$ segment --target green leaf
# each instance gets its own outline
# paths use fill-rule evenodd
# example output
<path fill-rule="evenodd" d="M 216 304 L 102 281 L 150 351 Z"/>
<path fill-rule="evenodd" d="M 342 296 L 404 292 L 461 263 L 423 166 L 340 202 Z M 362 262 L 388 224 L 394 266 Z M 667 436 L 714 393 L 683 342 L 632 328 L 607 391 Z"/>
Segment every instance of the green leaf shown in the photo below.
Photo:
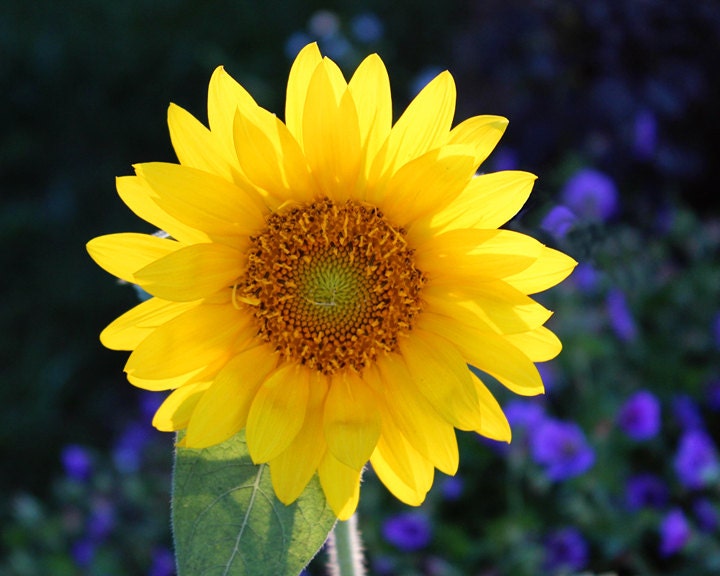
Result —
<path fill-rule="evenodd" d="M 288 507 L 276 498 L 271 482 L 269 466 L 254 465 L 249 456 L 243 431 L 222 444 L 202 450 L 178 448 L 175 457 L 172 510 L 175 547 L 179 576 L 297 576 L 322 546 L 336 519 L 329 508 L 316 475 L 298 500 Z"/>

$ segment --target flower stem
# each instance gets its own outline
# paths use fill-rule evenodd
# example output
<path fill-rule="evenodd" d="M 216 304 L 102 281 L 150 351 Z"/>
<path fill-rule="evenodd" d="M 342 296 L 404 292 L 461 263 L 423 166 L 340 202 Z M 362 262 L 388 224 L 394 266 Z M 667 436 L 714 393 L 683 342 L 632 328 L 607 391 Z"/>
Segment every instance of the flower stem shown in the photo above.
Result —
<path fill-rule="evenodd" d="M 328 539 L 329 568 L 330 576 L 366 576 L 366 571 L 364 566 L 362 540 L 357 525 L 357 515 L 353 515 L 349 520 L 337 522 Z"/>

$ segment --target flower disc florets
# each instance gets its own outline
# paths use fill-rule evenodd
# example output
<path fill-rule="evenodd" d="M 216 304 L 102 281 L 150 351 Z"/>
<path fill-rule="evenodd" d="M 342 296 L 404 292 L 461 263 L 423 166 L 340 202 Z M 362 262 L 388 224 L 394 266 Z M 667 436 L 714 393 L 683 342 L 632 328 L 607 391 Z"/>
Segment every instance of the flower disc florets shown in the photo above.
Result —
<path fill-rule="evenodd" d="M 410 330 L 414 319 L 421 309 L 420 293 L 425 280 L 423 274 L 414 266 L 412 249 L 408 248 L 404 232 L 389 223 L 378 209 L 352 200 L 338 206 L 327 198 L 269 216 L 266 230 L 251 237 L 247 273 L 237 289 L 243 300 L 253 303 L 260 335 L 286 357 L 328 375 L 348 366 L 360 372 L 382 351 L 390 352 L 396 350 L 399 336 Z"/>

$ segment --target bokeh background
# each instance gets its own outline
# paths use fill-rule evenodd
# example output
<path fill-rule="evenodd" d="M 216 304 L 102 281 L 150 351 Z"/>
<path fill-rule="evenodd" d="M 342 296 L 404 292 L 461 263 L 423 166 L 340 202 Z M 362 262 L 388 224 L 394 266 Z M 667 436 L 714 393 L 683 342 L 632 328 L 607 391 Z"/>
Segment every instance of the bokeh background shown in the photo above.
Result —
<path fill-rule="evenodd" d="M 531 200 L 510 225 L 573 255 L 582 264 L 570 280 L 541 299 L 557 313 L 550 323 L 566 345 L 561 357 L 542 366 L 549 393 L 542 399 L 513 399 L 494 386 L 507 408 L 516 440 L 507 448 L 460 433 L 461 465 L 457 478 L 439 477 L 424 507 L 412 510 L 392 500 L 368 472 L 359 511 L 373 575 L 517 575 L 594 573 L 699 575 L 720 573 L 720 314 L 720 203 L 715 174 L 720 126 L 720 3 L 715 0 L 505 0 L 325 1 L 80 0 L 23 2 L 12 0 L 0 4 L 0 462 L 0 575 L 173 575 L 168 509 L 172 438 L 151 429 L 149 419 L 162 398 L 133 389 L 123 378 L 124 355 L 101 348 L 98 331 L 138 299 L 131 287 L 119 285 L 90 261 L 83 246 L 90 237 L 116 231 L 153 231 L 125 208 L 114 193 L 114 177 L 129 174 L 135 161 L 175 161 L 164 121 L 171 100 L 205 120 L 206 82 L 220 63 L 268 109 L 282 114 L 286 74 L 297 49 L 312 39 L 349 74 L 366 53 L 379 52 L 389 68 L 397 113 L 439 70 L 450 69 L 458 85 L 457 121 L 483 112 L 509 117 L 509 130 L 485 170 L 520 168 L 540 175 Z M 308 570 L 323 575 L 321 557 Z"/>

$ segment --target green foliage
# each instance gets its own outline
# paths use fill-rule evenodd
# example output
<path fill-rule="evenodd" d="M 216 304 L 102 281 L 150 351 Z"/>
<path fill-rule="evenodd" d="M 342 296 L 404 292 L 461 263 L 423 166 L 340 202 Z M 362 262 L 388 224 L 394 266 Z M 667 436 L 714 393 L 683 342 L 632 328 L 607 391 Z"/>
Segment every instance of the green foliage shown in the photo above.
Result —
<path fill-rule="evenodd" d="M 297 501 L 287 507 L 276 498 L 267 465 L 254 465 L 250 458 L 244 436 L 242 432 L 220 445 L 201 450 L 177 448 L 173 487 L 173 517 L 174 537 L 180 576 L 200 574 L 230 576 L 296 576 L 310 561 L 323 544 L 335 522 L 335 516 L 327 505 L 316 476 Z"/>

